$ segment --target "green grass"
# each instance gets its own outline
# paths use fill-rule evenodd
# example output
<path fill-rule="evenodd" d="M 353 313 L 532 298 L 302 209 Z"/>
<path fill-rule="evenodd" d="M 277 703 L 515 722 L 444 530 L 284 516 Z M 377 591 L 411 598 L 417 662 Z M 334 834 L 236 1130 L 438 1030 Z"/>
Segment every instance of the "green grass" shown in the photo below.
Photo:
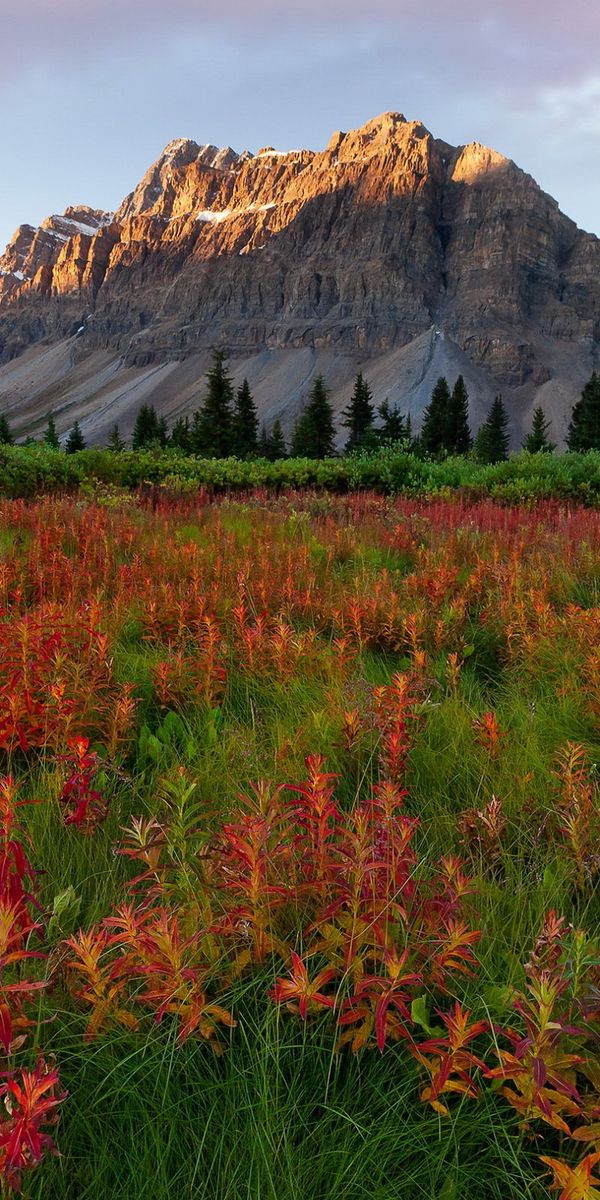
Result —
<path fill-rule="evenodd" d="M 431 1200 L 506 1200 L 543 1197 L 535 1144 L 523 1142 L 508 1106 L 487 1089 L 478 1105 L 457 1102 L 447 1122 L 418 1102 L 415 1068 L 401 1047 L 356 1058 L 334 1052 L 330 1028 L 308 1029 L 264 1002 L 268 975 L 236 987 L 231 1003 L 239 1022 L 221 1059 L 201 1044 L 176 1045 L 170 1029 L 133 1037 L 114 1034 L 87 1047 L 82 1041 L 83 1023 L 68 1006 L 39 1030 L 42 1043 L 60 1062 L 61 1080 L 70 1093 L 60 1125 L 61 1158 L 31 1178 L 29 1195 L 40 1200 L 169 1200 L 189 1197 L 217 1200 Z M 252 778 L 272 770 L 275 749 L 289 739 L 299 742 L 288 761 L 302 775 L 302 756 L 307 744 L 327 752 L 331 769 L 343 767 L 319 685 L 296 682 L 291 690 L 234 680 L 226 699 L 218 741 L 207 737 L 207 714 L 190 714 L 184 723 L 187 754 L 166 745 L 163 758 L 136 777 L 133 788 L 118 784 L 109 821 L 90 840 L 60 826 L 55 805 L 41 804 L 30 811 L 36 860 L 45 864 L 43 891 L 47 900 L 71 884 L 81 902 L 74 916 L 86 927 L 105 914 L 120 897 L 130 869 L 112 853 L 128 814 L 156 811 L 156 784 L 165 769 L 181 763 L 193 771 L 202 807 L 221 809 Z M 474 748 L 470 716 L 480 710 L 485 685 L 473 674 L 459 696 L 433 704 L 411 758 L 410 810 L 421 815 L 432 856 L 456 847 L 456 814 L 499 792 L 517 815 L 525 792 L 520 781 L 525 763 L 535 777 L 528 793 L 544 801 L 551 753 L 565 737 L 580 734 L 580 726 L 548 701 L 532 716 L 530 703 L 518 688 L 507 688 L 497 708 L 513 749 L 494 765 Z M 477 918 L 484 930 L 480 973 L 469 992 L 476 1008 L 503 1022 L 509 1018 L 507 985 L 523 983 L 522 966 L 547 908 L 576 913 L 568 877 L 534 862 L 518 836 L 499 880 L 490 879 L 484 868 L 477 882 Z M 372 683 L 388 679 L 394 663 L 371 654 L 360 669 Z M 372 754 L 354 780 L 345 779 L 341 794 L 348 800 L 373 772 Z M 598 902 L 587 898 L 585 926 L 598 928 Z M 49 793 L 42 779 L 32 781 L 32 791 Z"/>
<path fill-rule="evenodd" d="M 478 1105 L 476 1121 L 467 1106 L 458 1106 L 444 1129 L 434 1112 L 415 1104 L 413 1076 L 401 1052 L 357 1059 L 332 1055 L 330 1037 L 292 1027 L 272 1010 L 246 996 L 245 1019 L 233 1036 L 231 1049 L 219 1060 L 195 1045 L 177 1047 L 165 1035 L 133 1048 L 126 1039 L 99 1043 L 85 1053 L 72 1050 L 78 1030 L 61 1047 L 62 1078 L 72 1090 L 68 1113 L 61 1124 L 62 1160 L 46 1165 L 31 1190 L 31 1197 L 90 1200 L 101 1195 L 117 1200 L 171 1200 L 175 1197 L 209 1200 L 297 1200 L 334 1196 L 347 1200 L 431 1200 L 435 1197 L 495 1200 L 542 1195 L 530 1181 L 539 1172 L 526 1148 L 517 1158 L 515 1121 L 499 1119 L 497 1104 L 490 1094 Z"/>
<path fill-rule="evenodd" d="M 494 1087 L 484 1086 L 478 1103 L 454 1097 L 447 1120 L 419 1101 L 419 1077 L 402 1044 L 356 1056 L 335 1051 L 330 1018 L 306 1026 L 265 999 L 281 966 L 272 961 L 261 972 L 236 980 L 223 1000 L 235 1013 L 237 1027 L 226 1034 L 220 1058 L 204 1043 L 176 1044 L 173 1026 L 147 1027 L 135 1035 L 114 1031 L 90 1045 L 83 1040 L 85 1017 L 69 999 L 61 973 L 40 1004 L 40 1024 L 32 1039 L 57 1058 L 68 1095 L 57 1136 L 61 1154 L 27 1179 L 24 1194 L 31 1200 L 346 1200 L 541 1200 L 547 1195 L 539 1153 L 565 1152 L 552 1130 L 540 1145 L 520 1132 L 516 1116 Z M 344 750 L 341 735 L 343 712 L 355 707 L 368 714 L 372 691 L 409 664 L 404 652 L 366 649 L 340 678 L 331 670 L 330 631 L 319 631 L 319 664 L 310 670 L 301 662 L 287 683 L 276 682 L 267 671 L 231 670 L 221 705 L 191 704 L 171 718 L 153 696 L 151 668 L 170 651 L 142 640 L 143 596 L 112 646 L 116 677 L 135 682 L 140 700 L 136 736 L 117 769 L 103 778 L 111 801 L 108 821 L 89 838 L 63 826 L 57 798 L 60 780 L 55 763 L 16 756 L 6 765 L 25 778 L 26 795 L 41 800 L 24 811 L 34 850 L 42 902 L 50 910 L 55 897 L 72 887 L 75 899 L 54 927 L 55 940 L 92 925 L 131 894 L 128 885 L 138 866 L 114 852 L 132 815 L 164 815 L 164 785 L 181 766 L 194 778 L 201 830 L 208 837 L 254 779 L 296 783 L 303 778 L 305 754 L 323 753 L 328 769 L 340 774 L 339 795 L 343 807 L 366 795 L 377 778 L 378 734 L 372 724 L 356 752 Z M 427 666 L 427 694 L 406 777 L 408 811 L 421 819 L 419 844 L 424 860 L 462 851 L 458 818 L 496 795 L 504 802 L 508 829 L 502 861 L 494 866 L 474 856 L 467 865 L 474 878 L 473 915 L 483 933 L 478 978 L 456 987 L 474 1013 L 505 1024 L 511 1018 L 510 987 L 523 985 L 523 966 L 546 911 L 553 907 L 597 937 L 600 930 L 600 902 L 592 887 L 579 895 L 558 846 L 535 838 L 535 820 L 553 808 L 555 755 L 568 739 L 583 743 L 596 763 L 600 758 L 600 731 L 585 699 L 567 685 L 578 665 L 574 646 L 540 642 L 538 667 L 530 672 L 507 661 L 505 633 L 474 606 L 456 644 L 470 647 L 454 694 L 445 683 L 446 654 L 432 649 Z M 272 534 L 282 556 L 292 546 L 308 546 L 320 583 L 365 593 L 388 571 L 398 589 L 418 564 L 418 537 L 409 553 L 354 529 L 332 549 L 319 517 L 285 512 Z M 558 564 L 553 579 L 557 612 L 570 602 L 597 604 L 596 553 L 591 551 L 587 569 Z M 231 555 L 254 553 L 259 511 L 234 504 L 218 513 L 220 533 Z M 173 546 L 195 545 L 209 556 L 216 532 L 188 515 L 174 519 Z M 492 707 L 506 736 L 496 760 L 477 743 L 472 721 Z M 0 556 L 26 555 L 28 544 L 0 530 Z M 141 544 L 153 518 L 136 512 Z M 71 538 L 63 543 L 76 560 L 77 544 Z"/>

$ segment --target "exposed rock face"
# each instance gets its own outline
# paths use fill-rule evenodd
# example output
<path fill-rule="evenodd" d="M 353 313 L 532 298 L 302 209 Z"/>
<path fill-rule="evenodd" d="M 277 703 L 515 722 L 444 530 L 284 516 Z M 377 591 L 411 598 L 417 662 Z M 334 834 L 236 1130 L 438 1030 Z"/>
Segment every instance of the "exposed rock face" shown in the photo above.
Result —
<path fill-rule="evenodd" d="M 481 397 L 501 387 L 524 420 L 539 389 L 563 398 L 565 408 L 600 357 L 600 241 L 576 227 L 521 169 L 511 161 L 476 143 L 458 149 L 434 138 L 423 126 L 390 112 L 353 132 L 334 134 L 324 152 L 263 150 L 257 156 L 182 139 L 171 143 L 114 215 L 80 207 L 44 221 L 40 228 L 20 227 L 0 261 L 0 361 L 8 362 L 34 342 L 77 335 L 76 359 L 102 350 L 117 353 L 125 369 L 141 369 L 200 356 L 214 343 L 226 344 L 235 360 L 254 354 L 290 350 L 332 353 L 348 363 L 348 370 L 393 353 L 437 331 L 480 373 Z M 409 398 L 416 385 L 408 376 L 393 389 L 398 399 Z"/>

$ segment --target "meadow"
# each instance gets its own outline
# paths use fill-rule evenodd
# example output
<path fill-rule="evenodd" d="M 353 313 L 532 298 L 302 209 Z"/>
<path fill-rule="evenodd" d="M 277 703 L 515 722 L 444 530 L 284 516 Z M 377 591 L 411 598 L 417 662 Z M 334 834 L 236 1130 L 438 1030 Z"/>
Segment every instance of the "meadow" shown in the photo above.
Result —
<path fill-rule="evenodd" d="M 238 496 L 154 489 L 129 493 L 106 489 L 0 502 L 0 1100 L 0 1173 L 3 1197 L 21 1189 L 30 1200 L 325 1200 L 545 1200 L 594 1200 L 600 1192 L 600 907 L 596 890 L 600 866 L 600 511 L 556 496 L 519 505 L 474 492 L 435 497 L 254 490 Z"/>

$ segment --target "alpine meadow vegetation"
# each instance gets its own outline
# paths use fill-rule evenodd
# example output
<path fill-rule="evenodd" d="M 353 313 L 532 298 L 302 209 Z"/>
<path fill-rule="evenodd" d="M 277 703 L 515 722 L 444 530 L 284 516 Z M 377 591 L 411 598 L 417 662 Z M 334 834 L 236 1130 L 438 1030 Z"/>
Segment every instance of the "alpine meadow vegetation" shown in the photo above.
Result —
<path fill-rule="evenodd" d="M 0 907 L 2 946 L 0 989 L 0 1175 L 4 1197 L 20 1190 L 32 1200 L 266 1197 L 272 1200 L 441 1197 L 490 1200 L 594 1197 L 600 1149 L 599 759 L 600 747 L 600 515 L 596 507 L 551 499 L 521 506 L 466 493 L 431 498 L 254 489 L 241 496 L 101 488 L 87 494 L 0 500 Z"/>

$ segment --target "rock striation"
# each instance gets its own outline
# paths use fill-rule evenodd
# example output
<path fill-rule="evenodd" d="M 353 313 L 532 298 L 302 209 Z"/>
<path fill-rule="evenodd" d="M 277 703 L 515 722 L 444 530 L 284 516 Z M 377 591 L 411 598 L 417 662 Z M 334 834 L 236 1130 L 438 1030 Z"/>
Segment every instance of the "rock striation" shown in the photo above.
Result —
<path fill-rule="evenodd" d="M 10 364 L 25 352 L 74 338 L 73 364 L 100 353 L 117 356 L 121 372 L 148 370 L 197 358 L 199 366 L 212 344 L 226 345 L 234 362 L 267 354 L 278 367 L 283 352 L 309 352 L 310 362 L 325 355 L 341 377 L 397 356 L 399 377 L 383 386 L 420 415 L 431 371 L 405 365 L 422 361 L 420 346 L 443 338 L 452 362 L 470 365 L 480 402 L 502 389 L 519 425 L 526 421 L 534 402 L 542 400 L 562 423 L 583 379 L 600 360 L 600 241 L 577 227 L 522 169 L 496 152 L 476 143 L 456 148 L 434 137 L 422 124 L 388 112 L 357 130 L 335 133 L 324 151 L 262 149 L 257 155 L 181 139 L 172 142 L 114 214 L 79 206 L 45 220 L 39 228 L 20 226 L 0 260 L 0 363 Z M 0 400 L 8 373 L 0 370 Z"/>

